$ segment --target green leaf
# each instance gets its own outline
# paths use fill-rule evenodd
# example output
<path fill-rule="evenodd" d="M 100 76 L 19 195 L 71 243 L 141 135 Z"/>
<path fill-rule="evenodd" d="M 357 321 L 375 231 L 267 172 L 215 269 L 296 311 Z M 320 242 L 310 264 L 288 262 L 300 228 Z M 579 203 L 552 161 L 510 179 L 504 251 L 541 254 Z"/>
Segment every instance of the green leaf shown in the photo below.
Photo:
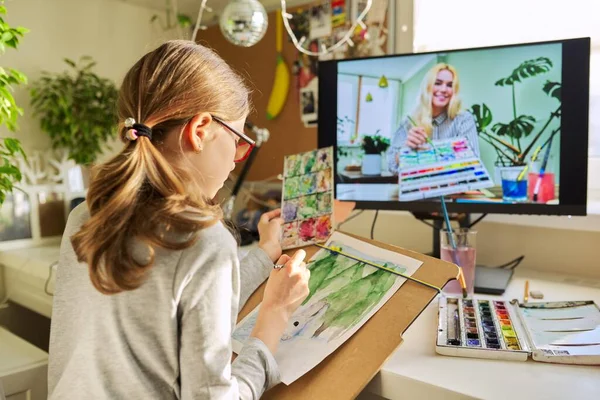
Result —
<path fill-rule="evenodd" d="M 537 121 L 534 117 L 525 115 L 520 115 L 515 119 L 507 124 L 502 123 L 498 123 L 493 126 L 492 129 L 497 135 L 502 136 L 507 136 L 516 139 L 520 139 L 526 137 L 530 135 L 534 128 L 533 124 Z"/>
<path fill-rule="evenodd" d="M 17 48 L 17 44 L 18 42 L 17 40 L 14 36 L 9 40 L 4 41 L 5 45 L 12 48 Z"/>
<path fill-rule="evenodd" d="M 13 38 L 13 34 L 9 31 L 7 31 L 1 34 L 0 40 L 2 40 L 4 42 L 11 40 Z"/>
<path fill-rule="evenodd" d="M 70 59 L 66 58 L 64 58 L 64 62 L 68 64 L 70 66 L 74 68 L 76 68 L 76 63 Z"/>
<path fill-rule="evenodd" d="M 499 80 L 495 82 L 495 86 L 507 86 L 514 85 L 515 82 L 521 82 L 521 80 L 536 76 L 548 72 L 553 66 L 552 61 L 546 57 L 538 57 L 540 58 L 525 61 L 516 68 L 513 71 L 510 76 Z"/>
<path fill-rule="evenodd" d="M 548 81 L 547 80 L 543 87 L 543 91 L 548 95 L 555 98 L 560 102 L 562 102 L 561 94 L 562 84 L 558 82 Z"/>
<path fill-rule="evenodd" d="M 31 31 L 28 29 L 20 26 L 14 29 L 20 34 L 23 35 L 28 33 Z"/>
<path fill-rule="evenodd" d="M 482 105 L 477 104 L 473 105 L 470 111 L 475 118 L 477 129 L 478 132 L 482 132 L 491 124 L 493 116 L 491 111 L 488 106 L 484 103 L 480 104 Z"/>

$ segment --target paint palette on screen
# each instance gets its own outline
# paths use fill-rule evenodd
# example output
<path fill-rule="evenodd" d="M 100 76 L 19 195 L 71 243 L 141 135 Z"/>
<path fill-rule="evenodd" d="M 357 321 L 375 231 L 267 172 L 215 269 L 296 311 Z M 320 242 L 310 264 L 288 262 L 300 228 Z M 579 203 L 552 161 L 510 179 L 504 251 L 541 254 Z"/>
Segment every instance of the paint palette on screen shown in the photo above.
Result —
<path fill-rule="evenodd" d="M 284 160 L 284 172 L 282 204 L 282 217 L 285 222 L 283 229 L 282 246 L 284 250 L 314 243 L 324 243 L 332 232 L 333 198 L 333 146 L 308 152 L 294 155 L 286 156 Z"/>
<path fill-rule="evenodd" d="M 402 148 L 399 155 L 399 201 L 410 201 L 461 193 L 468 191 L 487 188 L 494 185 L 481 159 L 475 154 L 466 138 L 460 137 L 450 139 L 432 140 L 433 146 L 429 144 L 424 145 L 417 151 L 407 147 Z"/>

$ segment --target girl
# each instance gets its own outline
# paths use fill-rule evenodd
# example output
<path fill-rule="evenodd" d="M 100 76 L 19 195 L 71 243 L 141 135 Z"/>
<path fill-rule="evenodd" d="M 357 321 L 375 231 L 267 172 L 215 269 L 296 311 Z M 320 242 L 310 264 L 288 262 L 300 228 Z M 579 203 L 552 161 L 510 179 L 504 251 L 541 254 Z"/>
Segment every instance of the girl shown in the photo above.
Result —
<path fill-rule="evenodd" d="M 307 296 L 309 273 L 303 261 L 305 253 L 299 250 L 292 258 L 281 255 L 279 210 L 261 217 L 259 248 L 239 263 L 235 241 L 221 221 L 221 208 L 211 202 L 237 161 L 243 161 L 252 149 L 252 140 L 241 132 L 249 109 L 249 92 L 238 75 L 213 51 L 189 41 L 170 41 L 142 57 L 125 76 L 118 101 L 119 131 L 126 144 L 121 153 L 97 169 L 86 202 L 71 212 L 62 242 L 51 328 L 49 371 L 49 398 L 54 399 L 255 399 L 278 382 L 278 369 L 273 355 L 292 313 Z M 249 340 L 233 364 L 230 338 L 240 309 L 252 292 L 269 277 L 256 325 Z"/>
<path fill-rule="evenodd" d="M 459 94 L 460 87 L 458 74 L 455 68 L 449 64 L 441 63 L 432 67 L 425 76 L 421 84 L 421 89 L 418 99 L 416 108 L 411 117 L 414 124 L 407 117 L 393 136 L 391 146 L 388 151 L 389 169 L 395 175 L 398 171 L 398 155 L 402 147 L 406 146 L 415 149 L 426 143 L 426 138 L 437 139 L 443 139 L 461 136 L 467 138 L 476 156 L 479 156 L 478 133 L 474 117 L 470 112 L 462 110 Z"/>

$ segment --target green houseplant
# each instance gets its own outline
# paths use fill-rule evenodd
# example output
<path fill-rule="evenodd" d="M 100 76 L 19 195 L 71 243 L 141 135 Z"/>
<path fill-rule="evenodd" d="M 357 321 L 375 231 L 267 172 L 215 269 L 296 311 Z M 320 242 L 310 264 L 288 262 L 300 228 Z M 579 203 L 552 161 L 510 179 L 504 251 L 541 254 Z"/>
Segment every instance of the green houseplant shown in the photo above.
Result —
<path fill-rule="evenodd" d="M 377 134 L 379 130 L 375 135 L 371 136 L 367 135 L 363 136 L 361 147 L 364 153 L 362 161 L 362 167 L 361 171 L 363 175 L 381 175 L 381 154 L 389 148 L 390 144 L 390 140 Z"/>
<path fill-rule="evenodd" d="M 23 114 L 23 110 L 16 103 L 12 93 L 16 85 L 27 83 L 27 77 L 15 69 L 7 69 L 0 67 L 0 125 L 6 126 L 9 131 L 14 132 L 17 128 L 17 120 L 18 116 Z M 22 176 L 17 164 L 17 159 L 19 156 L 26 157 L 18 139 L 6 137 L 0 139 L 0 205 L 4 202 L 8 193 L 12 192 L 15 184 L 21 181 Z M 22 27 L 12 28 L 3 18 L 7 13 L 3 0 L 0 3 L 0 54 L 4 54 L 7 46 L 17 50 L 20 38 L 29 31 Z"/>
<path fill-rule="evenodd" d="M 41 129 L 50 136 L 53 148 L 63 148 L 67 150 L 70 158 L 80 165 L 89 165 L 94 163 L 102 151 L 102 147 L 109 138 L 115 136 L 117 119 L 116 110 L 116 105 L 118 94 L 116 86 L 112 81 L 100 77 L 93 72 L 94 62 L 89 56 L 84 56 L 77 63 L 69 59 L 64 60 L 69 69 L 61 73 L 55 74 L 44 72 L 41 78 L 33 83 L 31 91 L 31 103 L 34 110 L 34 115 L 40 117 Z"/>
<path fill-rule="evenodd" d="M 526 79 L 548 72 L 553 66 L 551 60 L 545 57 L 525 61 L 512 71 L 508 77 L 498 80 L 494 85 L 499 86 L 510 86 L 512 93 L 512 101 L 513 119 L 507 123 L 499 122 L 493 125 L 493 113 L 485 103 L 472 105 L 470 112 L 474 115 L 480 138 L 492 146 L 497 154 L 497 160 L 496 164 L 504 167 L 521 166 L 526 165 L 528 156 L 537 155 L 560 131 L 560 127 L 550 131 L 543 143 L 541 139 L 553 120 L 561 116 L 561 83 L 547 80 L 541 89 L 547 95 L 557 100 L 558 104 L 557 108 L 550 113 L 541 129 L 534 134 L 536 119 L 532 116 L 518 113 L 515 92 L 515 84 L 522 83 Z M 534 135 L 526 148 L 522 148 L 520 140 L 530 136 Z"/>

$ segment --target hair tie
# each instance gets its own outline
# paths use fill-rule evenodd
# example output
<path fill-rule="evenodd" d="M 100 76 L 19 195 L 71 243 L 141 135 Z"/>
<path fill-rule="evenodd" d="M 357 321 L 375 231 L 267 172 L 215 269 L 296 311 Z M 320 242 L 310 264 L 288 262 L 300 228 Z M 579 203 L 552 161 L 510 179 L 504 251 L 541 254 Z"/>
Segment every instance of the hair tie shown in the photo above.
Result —
<path fill-rule="evenodd" d="M 126 119 L 124 123 L 125 127 L 129 128 L 126 133 L 126 138 L 132 141 L 136 140 L 140 136 L 144 136 L 151 140 L 152 140 L 152 129 L 144 124 L 136 123 L 135 119 L 130 117 Z"/>

